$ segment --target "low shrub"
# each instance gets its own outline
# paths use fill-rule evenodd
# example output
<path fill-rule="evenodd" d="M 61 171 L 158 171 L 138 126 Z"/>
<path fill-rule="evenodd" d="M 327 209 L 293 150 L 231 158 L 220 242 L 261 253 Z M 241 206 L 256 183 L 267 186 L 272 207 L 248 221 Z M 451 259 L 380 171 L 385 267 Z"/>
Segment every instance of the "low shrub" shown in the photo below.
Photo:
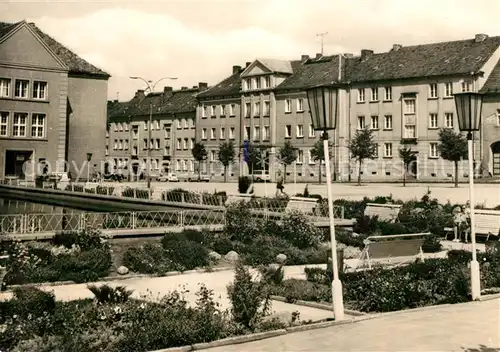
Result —
<path fill-rule="evenodd" d="M 141 189 L 126 187 L 121 193 L 123 197 L 135 198 L 142 199 L 149 199 L 149 190 Z"/>
<path fill-rule="evenodd" d="M 283 282 L 284 278 L 284 272 L 282 264 L 277 266 L 260 266 L 258 269 L 261 275 L 262 275 L 262 279 L 267 283 L 274 285 L 279 285 Z"/>
<path fill-rule="evenodd" d="M 170 260 L 178 271 L 191 270 L 197 268 L 207 267 L 210 265 L 209 252 L 207 248 L 203 244 L 188 240 L 174 240 L 169 242 L 163 241 L 164 254 L 168 260 Z"/>
<path fill-rule="evenodd" d="M 246 176 L 242 176 L 238 178 L 238 192 L 241 194 L 246 194 L 248 191 L 252 183 L 252 181 L 250 177 Z"/>
<path fill-rule="evenodd" d="M 87 288 L 94 294 L 96 302 L 99 304 L 119 304 L 127 302 L 129 298 L 133 292 L 133 290 L 127 290 L 125 286 L 119 286 L 115 288 L 109 286 L 105 284 L 100 286 L 92 285 L 88 285 Z"/>
<path fill-rule="evenodd" d="M 163 247 L 160 243 L 146 243 L 138 247 L 128 248 L 123 257 L 123 264 L 132 271 L 145 274 L 155 274 L 162 275 L 170 271 L 173 271 L 175 266 L 170 259 L 166 257 Z"/>
<path fill-rule="evenodd" d="M 96 188 L 96 193 L 102 195 L 113 195 L 114 189 L 116 188 L 109 186 L 104 186 L 98 185 Z"/>
<path fill-rule="evenodd" d="M 331 291 L 330 286 L 297 279 L 289 279 L 283 281 L 281 285 L 275 285 L 270 287 L 270 294 L 278 296 L 284 297 L 288 303 L 292 303 L 298 300 L 301 300 L 315 302 L 327 302 L 331 301 Z"/>
<path fill-rule="evenodd" d="M 76 184 L 68 184 L 65 189 L 65 191 L 80 192 L 84 192 L 84 186 Z"/>

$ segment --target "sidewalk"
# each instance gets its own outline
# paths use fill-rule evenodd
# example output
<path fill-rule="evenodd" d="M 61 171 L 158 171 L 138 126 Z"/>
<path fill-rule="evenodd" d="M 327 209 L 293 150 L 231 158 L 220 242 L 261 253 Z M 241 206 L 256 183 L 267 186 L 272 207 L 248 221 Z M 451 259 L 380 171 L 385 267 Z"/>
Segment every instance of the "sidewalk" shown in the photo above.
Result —
<path fill-rule="evenodd" d="M 433 307 L 427 309 L 390 314 L 361 322 L 290 334 L 264 340 L 243 344 L 213 348 L 206 352 L 249 352 L 312 351 L 316 352 L 325 351 L 371 351 L 392 352 L 411 351 L 442 352 L 446 351 L 479 352 L 489 352 L 500 351 L 500 303 L 500 299 L 488 301 Z"/>

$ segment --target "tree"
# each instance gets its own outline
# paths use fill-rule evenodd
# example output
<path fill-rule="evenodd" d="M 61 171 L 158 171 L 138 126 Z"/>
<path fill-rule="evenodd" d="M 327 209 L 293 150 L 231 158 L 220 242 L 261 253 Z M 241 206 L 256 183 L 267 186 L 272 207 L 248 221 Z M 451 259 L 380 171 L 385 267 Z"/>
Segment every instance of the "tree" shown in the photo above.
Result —
<path fill-rule="evenodd" d="M 408 170 L 410 163 L 414 160 L 414 156 L 412 151 L 411 148 L 407 148 L 405 147 L 400 149 L 399 150 L 399 157 L 402 159 L 404 167 L 403 174 L 403 185 L 405 188 L 406 184 L 406 174 Z"/>
<path fill-rule="evenodd" d="M 260 148 L 253 145 L 254 144 L 249 144 L 248 147 L 248 159 L 247 163 L 250 175 L 251 174 L 253 174 L 254 169 L 255 165 L 261 165 L 262 163 L 261 158 L 262 160 L 261 154 L 261 150 Z"/>
<path fill-rule="evenodd" d="M 321 184 L 322 179 L 322 175 L 321 164 L 325 161 L 324 150 L 324 137 L 321 138 L 321 139 L 316 142 L 311 150 L 311 157 L 312 157 L 314 161 L 318 161 L 319 163 L 319 183 Z M 333 147 L 332 146 L 330 142 L 329 144 L 329 148 Z M 327 175 L 328 178 L 331 175 Z"/>
<path fill-rule="evenodd" d="M 204 144 L 203 144 L 199 142 L 195 142 L 192 149 L 192 153 L 193 157 L 198 163 L 198 174 L 200 180 L 201 178 L 201 162 L 207 159 L 207 152 L 205 147 Z"/>
<path fill-rule="evenodd" d="M 356 160 L 358 164 L 359 168 L 358 173 L 358 185 L 361 185 L 361 172 L 364 159 L 374 159 L 377 154 L 377 144 L 374 140 L 372 130 L 366 128 L 361 130 L 356 131 L 353 139 L 349 143 L 348 147 L 351 154 L 351 158 Z"/>
<path fill-rule="evenodd" d="M 283 147 L 279 149 L 278 156 L 279 161 L 284 165 L 284 175 L 283 180 L 285 184 L 286 182 L 286 174 L 287 166 L 293 163 L 296 159 L 295 149 L 291 143 L 290 141 L 286 141 Z"/>
<path fill-rule="evenodd" d="M 458 187 L 458 162 L 464 158 L 467 158 L 468 152 L 467 140 L 463 137 L 461 133 L 455 133 L 452 129 L 446 128 L 439 131 L 439 138 L 438 151 L 441 157 L 446 160 L 450 161 L 454 163 L 455 183 L 455 187 Z"/>
<path fill-rule="evenodd" d="M 227 142 L 222 142 L 219 147 L 218 154 L 218 159 L 222 164 L 224 167 L 224 182 L 227 182 L 227 169 L 230 164 L 234 162 L 235 156 L 235 147 L 233 141 L 229 141 Z"/>

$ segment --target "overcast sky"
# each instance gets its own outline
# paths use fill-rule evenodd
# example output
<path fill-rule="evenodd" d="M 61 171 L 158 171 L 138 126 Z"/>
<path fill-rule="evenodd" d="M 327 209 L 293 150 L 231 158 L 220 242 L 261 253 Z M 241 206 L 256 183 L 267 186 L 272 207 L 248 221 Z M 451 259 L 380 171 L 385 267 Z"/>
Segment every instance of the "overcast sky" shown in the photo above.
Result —
<path fill-rule="evenodd" d="M 128 79 L 131 74 L 153 80 L 166 76 L 178 77 L 177 81 L 159 83 L 156 90 L 161 90 L 165 84 L 176 87 L 197 85 L 199 81 L 215 84 L 230 74 L 233 65 L 242 65 L 259 57 L 268 58 L 299 59 L 301 54 L 315 55 L 321 49 L 316 33 L 329 32 L 324 38 L 324 54 L 343 52 L 357 53 L 364 48 L 380 52 L 389 50 L 394 43 L 406 45 L 438 41 L 471 38 L 477 33 L 500 35 L 500 1 L 496 0 L 357 0 L 320 0 L 188 1 L 94 1 L 87 3 L 80 1 L 0 1 L 1 21 L 12 22 L 24 19 L 34 22 L 44 31 L 93 64 L 111 74 L 108 97 L 115 100 L 118 92 L 121 101 L 130 99 L 137 89 L 143 88 L 142 83 Z"/>

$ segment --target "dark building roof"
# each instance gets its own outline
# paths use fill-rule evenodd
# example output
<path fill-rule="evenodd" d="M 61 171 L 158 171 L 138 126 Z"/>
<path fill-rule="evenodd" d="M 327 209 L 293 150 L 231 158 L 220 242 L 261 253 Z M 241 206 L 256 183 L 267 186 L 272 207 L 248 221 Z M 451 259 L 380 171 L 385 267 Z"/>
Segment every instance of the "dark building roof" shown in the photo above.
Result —
<path fill-rule="evenodd" d="M 144 96 L 143 91 L 139 91 L 133 99 L 128 102 L 120 103 L 118 106 L 114 104 L 108 104 L 108 120 L 127 120 L 136 117 L 143 116 L 149 116 L 151 102 L 153 106 L 153 115 L 166 115 L 195 112 L 197 105 L 196 96 L 200 88 L 192 88 L 190 89 L 184 89 L 173 91 L 153 93 Z"/>
<path fill-rule="evenodd" d="M 490 74 L 487 80 L 481 90 L 481 93 L 490 94 L 500 94 L 500 59 L 499 61 Z"/>
<path fill-rule="evenodd" d="M 239 71 L 233 74 L 216 85 L 211 87 L 207 90 L 198 94 L 197 97 L 201 99 L 206 98 L 220 96 L 227 96 L 238 95 L 241 89 L 241 74 L 244 69 L 240 69 Z"/>
<path fill-rule="evenodd" d="M 70 73 L 75 74 L 85 74 L 110 78 L 109 74 L 89 63 L 74 53 L 69 49 L 42 31 L 33 23 L 29 23 L 30 28 L 37 34 L 50 49 L 68 68 Z M 0 39 L 19 25 L 26 23 L 23 21 L 15 24 L 0 22 Z"/>

